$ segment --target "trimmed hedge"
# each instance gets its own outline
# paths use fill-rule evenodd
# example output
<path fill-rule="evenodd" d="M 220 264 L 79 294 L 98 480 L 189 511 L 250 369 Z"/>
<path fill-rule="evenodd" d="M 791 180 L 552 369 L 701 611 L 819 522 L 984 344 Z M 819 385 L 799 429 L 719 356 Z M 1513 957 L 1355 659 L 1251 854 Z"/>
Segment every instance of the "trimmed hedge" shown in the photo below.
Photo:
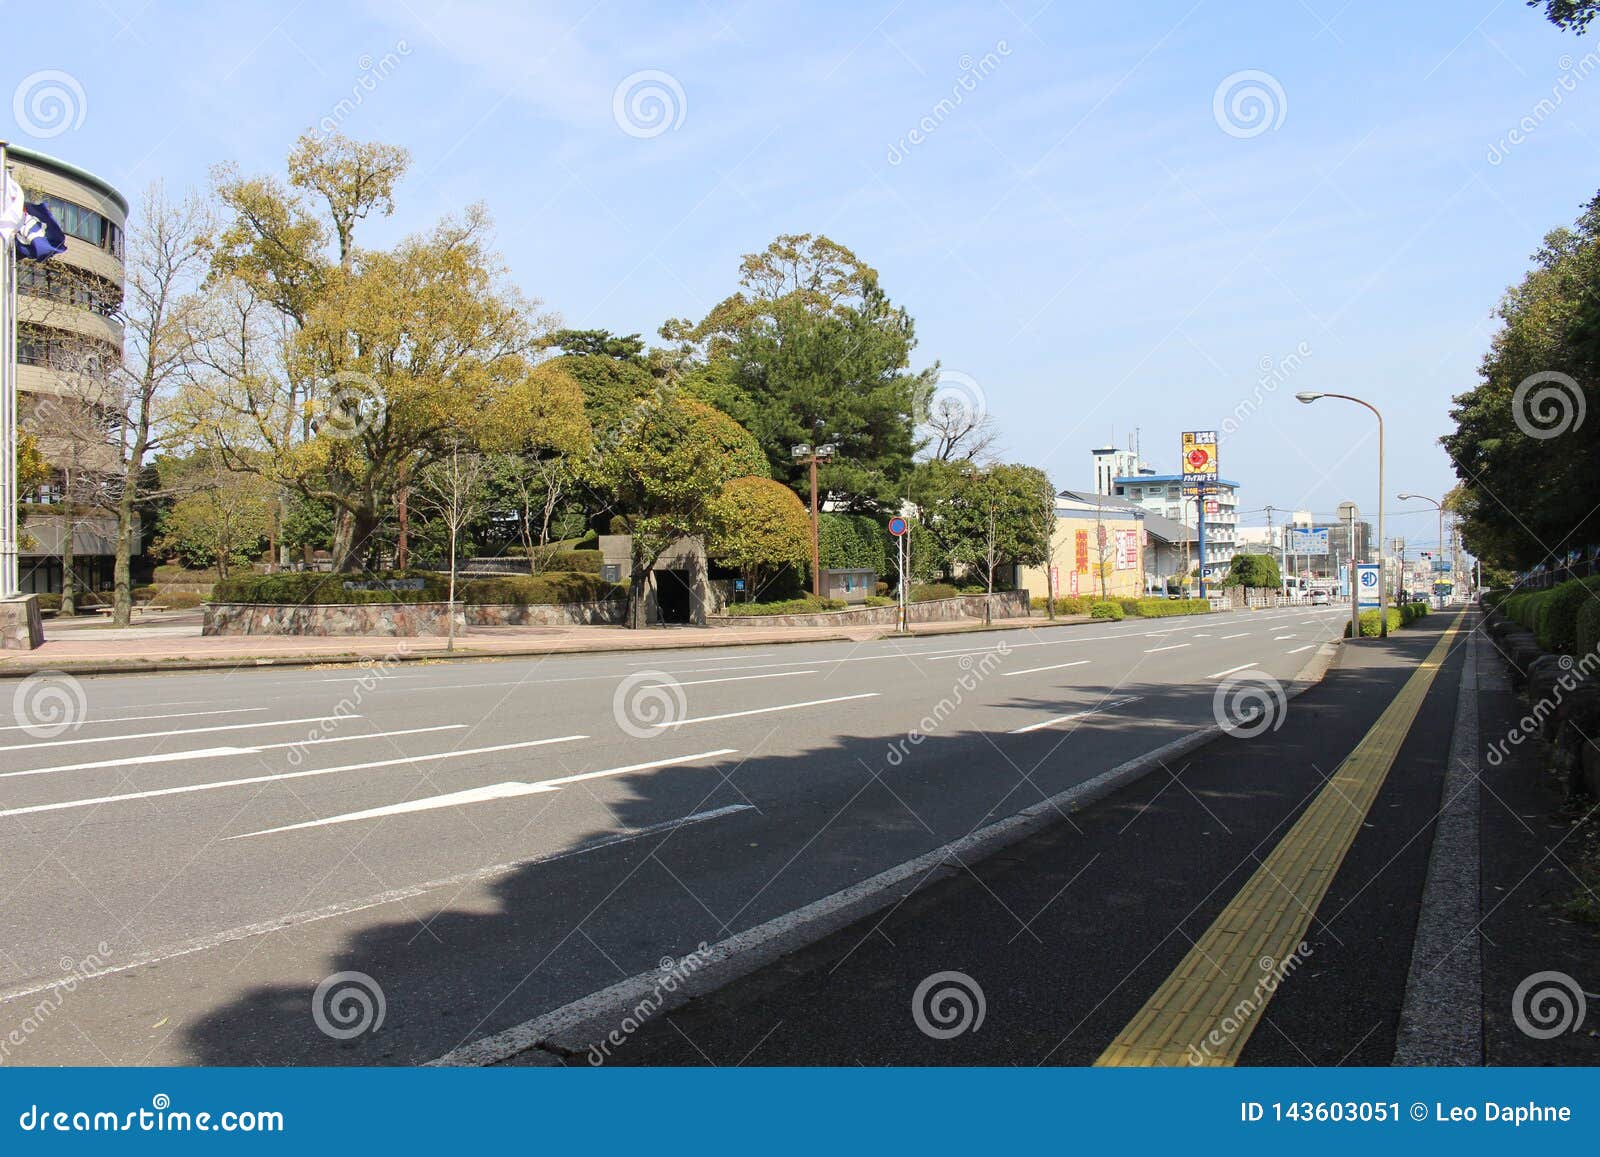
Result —
<path fill-rule="evenodd" d="M 1576 654 L 1587 655 L 1596 651 L 1600 646 L 1600 600 L 1592 600 L 1585 603 L 1579 612 L 1576 623 Z"/>
<path fill-rule="evenodd" d="M 1134 613 L 1141 617 L 1152 618 L 1209 613 L 1212 609 L 1209 600 L 1196 598 L 1175 600 L 1153 597 L 1137 600 Z"/>
<path fill-rule="evenodd" d="M 959 597 L 961 593 L 955 586 L 943 583 L 930 583 L 913 585 L 910 593 L 912 602 L 920 602 Z"/>
<path fill-rule="evenodd" d="M 1373 638 L 1380 637 L 1380 619 L 1378 610 L 1367 610 L 1360 613 L 1360 635 L 1365 638 Z M 1392 633 L 1400 629 L 1402 625 L 1402 614 L 1398 608 L 1391 607 L 1387 609 L 1388 631 Z M 1348 638 L 1351 634 L 1350 624 L 1346 623 L 1344 629 L 1344 636 Z"/>
<path fill-rule="evenodd" d="M 845 609 L 847 604 L 844 600 L 818 597 L 812 594 L 799 598 L 762 603 L 730 603 L 721 614 L 736 617 L 770 615 L 802 614 Z"/>
<path fill-rule="evenodd" d="M 1121 603 L 1107 600 L 1093 602 L 1088 610 L 1092 619 L 1119 621 L 1125 619 L 1125 612 Z"/>
<path fill-rule="evenodd" d="M 299 572 L 234 577 L 214 585 L 211 602 L 299 605 L 335 604 L 340 605 L 393 604 L 444 601 L 448 596 L 448 576 L 433 572 L 413 571 L 354 574 Z M 560 603 L 601 601 L 621 597 L 621 587 L 602 581 L 597 574 L 569 571 L 548 571 L 535 575 L 498 576 L 457 580 L 457 600 L 470 605 L 543 605 Z M 423 581 L 420 589 L 346 590 L 344 582 L 382 582 L 404 579 Z"/>
<path fill-rule="evenodd" d="M 1587 578 L 1569 580 L 1546 590 L 1511 594 L 1501 600 L 1498 605 L 1506 617 L 1533 632 L 1539 644 L 1544 650 L 1570 654 L 1586 652 L 1579 635 L 1579 618 L 1585 609 L 1600 600 L 1600 575 Z"/>
<path fill-rule="evenodd" d="M 1055 601 L 1055 609 L 1057 614 L 1076 615 L 1088 613 L 1090 599 L 1076 596 L 1057 597 Z M 1041 597 L 1031 599 L 1031 606 L 1033 610 L 1042 612 L 1047 610 L 1047 600 Z"/>
<path fill-rule="evenodd" d="M 459 581 L 457 587 L 458 600 L 469 605 L 512 605 L 521 606 L 607 601 L 623 598 L 623 587 L 601 580 L 597 574 L 571 571 L 547 571 L 533 575 L 497 576 Z"/>

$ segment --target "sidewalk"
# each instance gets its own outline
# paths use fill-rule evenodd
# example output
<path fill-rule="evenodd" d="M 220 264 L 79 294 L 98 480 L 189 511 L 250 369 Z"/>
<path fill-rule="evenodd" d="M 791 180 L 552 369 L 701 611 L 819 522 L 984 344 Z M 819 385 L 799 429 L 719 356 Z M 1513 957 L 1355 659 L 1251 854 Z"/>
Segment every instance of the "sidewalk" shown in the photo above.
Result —
<path fill-rule="evenodd" d="M 1250 739 L 1220 739 L 985 861 L 950 864 L 894 906 L 671 1012 L 656 1015 L 610 1054 L 608 1063 L 659 1065 L 1093 1064 L 1224 913 L 1308 807 L 1330 787 L 1330 775 L 1369 733 L 1456 617 L 1438 614 L 1390 638 L 1346 644 L 1324 681 L 1290 703 L 1279 728 Z M 1458 693 L 1462 651 L 1456 647 L 1443 661 L 1362 821 L 1313 918 L 1297 966 L 1252 1014 L 1240 1064 L 1387 1065 L 1392 1059 Z M 539 1049 L 507 1063 L 549 1064 L 556 1057 Z M 565 1062 L 586 1065 L 589 1055 L 574 1053 Z"/>
<path fill-rule="evenodd" d="M 114 628 L 75 625 L 53 631 L 46 623 L 46 642 L 35 651 L 0 651 L 0 677 L 15 677 L 46 669 L 81 674 L 208 669 L 256 665 L 286 666 L 360 662 L 498 658 L 560 654 L 622 652 L 832 641 L 868 641 L 893 636 L 889 627 L 722 627 L 716 628 L 662 627 L 633 630 L 615 626 L 514 627 L 472 628 L 457 638 L 454 653 L 447 652 L 444 638 L 402 638 L 359 636 L 200 636 L 197 630 L 150 621 L 150 625 Z M 1053 621 L 1040 614 L 1027 618 L 997 619 L 987 628 L 978 620 L 916 624 L 910 637 L 940 636 L 983 630 L 1012 630 L 1090 623 L 1088 616 L 1062 616 Z"/>

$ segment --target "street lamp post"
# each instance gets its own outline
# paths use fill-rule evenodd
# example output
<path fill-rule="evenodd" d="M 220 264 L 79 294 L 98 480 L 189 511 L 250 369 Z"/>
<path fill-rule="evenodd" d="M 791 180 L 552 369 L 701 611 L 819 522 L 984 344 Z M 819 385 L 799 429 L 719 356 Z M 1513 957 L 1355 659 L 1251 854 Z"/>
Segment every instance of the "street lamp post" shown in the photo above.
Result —
<path fill-rule="evenodd" d="M 1378 562 L 1380 569 L 1379 594 L 1379 636 L 1387 638 L 1387 593 L 1386 584 L 1384 506 L 1383 495 L 1385 491 L 1384 470 L 1384 431 L 1382 415 L 1375 406 L 1359 398 L 1347 394 L 1305 391 L 1296 393 L 1296 399 L 1307 405 L 1325 397 L 1350 401 L 1366 408 L 1375 415 L 1378 425 Z"/>
<path fill-rule="evenodd" d="M 819 461 L 831 457 L 836 447 L 830 444 L 821 445 L 814 443 L 792 446 L 792 457 L 797 461 L 803 461 L 809 463 L 811 535 L 811 557 L 813 584 L 813 594 L 818 598 L 822 598 L 822 586 L 820 566 L 820 543 L 817 466 Z"/>
<path fill-rule="evenodd" d="M 1439 545 L 1436 560 L 1444 558 L 1445 544 L 1443 530 L 1443 509 L 1442 502 L 1422 495 L 1407 493 L 1402 493 L 1396 496 L 1400 500 L 1419 500 L 1428 502 L 1436 507 L 1438 514 L 1438 539 Z M 1436 565 L 1434 569 L 1437 573 L 1438 569 Z"/>

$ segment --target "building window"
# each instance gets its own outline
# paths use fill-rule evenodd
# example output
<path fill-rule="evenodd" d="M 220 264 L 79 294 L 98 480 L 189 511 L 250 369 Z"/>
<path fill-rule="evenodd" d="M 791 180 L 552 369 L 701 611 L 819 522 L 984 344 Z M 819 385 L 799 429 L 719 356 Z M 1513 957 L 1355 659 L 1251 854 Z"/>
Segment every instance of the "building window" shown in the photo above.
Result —
<path fill-rule="evenodd" d="M 66 234 L 110 253 L 119 260 L 123 259 L 123 237 L 121 229 L 100 213 L 55 196 L 47 195 L 39 199 L 51 213 Z"/>

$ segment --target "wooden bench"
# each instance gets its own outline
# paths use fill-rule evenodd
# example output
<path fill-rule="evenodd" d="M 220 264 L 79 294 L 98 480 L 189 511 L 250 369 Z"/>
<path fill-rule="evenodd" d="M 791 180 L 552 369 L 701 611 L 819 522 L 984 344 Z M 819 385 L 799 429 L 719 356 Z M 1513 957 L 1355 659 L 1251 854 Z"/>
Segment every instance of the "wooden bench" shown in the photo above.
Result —
<path fill-rule="evenodd" d="M 136 604 L 130 609 L 134 615 L 144 612 L 167 611 L 169 607 L 163 604 Z M 92 609 L 99 615 L 109 616 L 113 614 L 115 608 L 111 606 L 97 606 Z"/>

